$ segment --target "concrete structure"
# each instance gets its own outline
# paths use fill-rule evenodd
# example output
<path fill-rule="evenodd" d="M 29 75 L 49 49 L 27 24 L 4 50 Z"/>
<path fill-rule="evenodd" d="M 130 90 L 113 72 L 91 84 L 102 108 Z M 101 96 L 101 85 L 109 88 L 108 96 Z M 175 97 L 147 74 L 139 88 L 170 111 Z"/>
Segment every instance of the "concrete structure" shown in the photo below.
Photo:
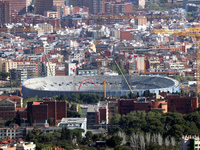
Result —
<path fill-rule="evenodd" d="M 180 138 L 180 150 L 189 150 L 187 149 L 192 150 L 196 150 L 200 149 L 200 140 L 199 136 L 193 136 L 189 135 L 187 136 L 182 136 L 182 138 Z"/>
<path fill-rule="evenodd" d="M 77 128 L 84 129 L 85 132 L 81 134 L 83 135 L 81 136 L 85 136 L 85 135 L 87 131 L 87 118 L 62 118 L 61 122 L 58 124 L 58 127 L 67 127 L 67 129 L 75 129 Z"/>
<path fill-rule="evenodd" d="M 98 105 L 89 105 L 87 111 L 87 128 L 93 128 L 94 125 L 99 125 L 100 123 L 100 116 L 99 109 Z"/>
<path fill-rule="evenodd" d="M 98 80 L 99 79 L 104 79 L 110 84 L 108 85 L 107 86 L 107 96 L 109 96 L 116 95 L 120 97 L 122 95 L 128 95 L 130 92 L 130 90 L 124 79 L 121 75 L 118 76 L 96 76 L 97 80 L 91 79 L 86 81 L 83 80 L 87 79 L 87 78 L 80 76 L 59 76 L 51 77 L 51 76 L 39 78 L 35 78 L 29 79 L 24 81 L 23 84 L 31 83 L 35 83 L 34 84 L 30 84 L 22 87 L 22 92 L 24 97 L 29 96 L 33 96 L 33 98 L 36 94 L 38 97 L 51 97 L 57 95 L 65 94 L 69 97 L 70 97 L 72 93 L 86 93 L 84 92 L 93 93 L 97 93 L 103 95 L 104 95 L 104 88 L 103 81 Z M 159 91 L 171 92 L 180 92 L 180 89 L 179 82 L 171 78 L 158 76 L 132 76 L 131 81 L 132 79 L 132 89 L 134 93 L 139 93 L 140 95 L 144 93 L 144 91 L 148 90 L 152 93 L 159 93 Z M 125 76 L 127 81 L 129 81 L 129 76 Z"/>

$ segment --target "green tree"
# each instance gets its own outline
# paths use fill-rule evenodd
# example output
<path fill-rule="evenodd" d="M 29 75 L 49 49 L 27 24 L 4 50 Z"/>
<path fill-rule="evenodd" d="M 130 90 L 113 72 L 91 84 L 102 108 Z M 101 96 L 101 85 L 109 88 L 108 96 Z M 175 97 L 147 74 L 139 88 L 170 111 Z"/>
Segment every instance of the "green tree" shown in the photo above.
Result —
<path fill-rule="evenodd" d="M 88 144 L 92 144 L 93 142 L 92 138 L 93 136 L 92 132 L 91 131 L 87 131 L 85 135 L 85 138 L 83 139 L 84 143 L 83 141 L 84 145 Z"/>
<path fill-rule="evenodd" d="M 67 101 L 67 96 L 65 94 L 61 94 L 58 98 L 57 100 L 60 100 Z"/>
<path fill-rule="evenodd" d="M 16 125 L 17 123 L 20 127 L 21 123 L 21 119 L 19 110 L 17 110 L 15 120 L 14 118 Z"/>
<path fill-rule="evenodd" d="M 110 147 L 115 147 L 119 145 L 121 145 L 122 139 L 122 138 L 116 135 L 114 135 L 106 141 L 107 145 Z"/>
<path fill-rule="evenodd" d="M 80 115 L 77 111 L 71 110 L 67 110 L 67 117 L 76 118 L 76 117 L 80 117 Z"/>
<path fill-rule="evenodd" d="M 126 146 L 121 146 L 119 145 L 115 147 L 114 150 L 132 150 L 130 147 Z"/>
<path fill-rule="evenodd" d="M 34 140 L 36 136 L 31 132 L 29 132 L 26 136 L 25 140 L 28 141 L 33 141 Z"/>
<path fill-rule="evenodd" d="M 137 95 L 131 92 L 128 94 L 128 96 L 130 99 L 137 98 Z"/>
<path fill-rule="evenodd" d="M 114 125 L 119 124 L 121 117 L 121 115 L 120 114 L 116 114 L 110 119 L 109 123 Z"/>
<path fill-rule="evenodd" d="M 128 97 L 127 95 L 123 95 L 121 96 L 120 97 L 120 98 L 125 99 L 129 98 Z"/>
<path fill-rule="evenodd" d="M 52 117 L 51 116 L 48 120 L 49 125 L 52 126 L 53 124 L 53 122 L 54 118 Z"/>

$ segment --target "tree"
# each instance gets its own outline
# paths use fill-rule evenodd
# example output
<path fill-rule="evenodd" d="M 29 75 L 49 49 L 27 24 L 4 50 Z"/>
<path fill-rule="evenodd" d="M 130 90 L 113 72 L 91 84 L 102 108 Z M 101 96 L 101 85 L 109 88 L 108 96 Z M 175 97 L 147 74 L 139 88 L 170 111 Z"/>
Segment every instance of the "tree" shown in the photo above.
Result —
<path fill-rule="evenodd" d="M 121 115 L 120 114 L 116 114 L 111 118 L 109 123 L 114 125 L 119 124 L 121 117 Z"/>
<path fill-rule="evenodd" d="M 114 135 L 106 141 L 107 145 L 110 147 L 114 147 L 120 145 L 121 145 L 122 139 L 122 138 L 116 135 Z"/>
<path fill-rule="evenodd" d="M 126 146 L 121 146 L 119 145 L 115 147 L 114 150 L 132 150 L 130 147 Z"/>
<path fill-rule="evenodd" d="M 15 120 L 14 118 L 16 125 L 17 123 L 20 127 L 21 124 L 21 121 L 20 114 L 19 110 L 17 110 Z"/>
<path fill-rule="evenodd" d="M 43 133 L 43 131 L 36 126 L 35 125 L 32 131 L 33 134 L 37 136 L 40 135 L 44 134 Z"/>
<path fill-rule="evenodd" d="M 77 111 L 71 110 L 67 110 L 67 117 L 71 117 L 74 118 L 72 117 L 77 118 L 75 117 L 80 117 L 80 115 Z"/>
<path fill-rule="evenodd" d="M 62 100 L 67 101 L 67 96 L 65 94 L 61 94 L 58 98 L 58 100 Z"/>
<path fill-rule="evenodd" d="M 128 94 L 128 96 L 130 99 L 137 98 L 137 95 L 131 92 Z"/>
<path fill-rule="evenodd" d="M 49 125 L 52 126 L 53 124 L 53 122 L 54 118 L 52 117 L 51 116 L 48 120 Z"/>
<path fill-rule="evenodd" d="M 123 95 L 119 98 L 126 99 L 129 97 L 127 95 Z"/>
<path fill-rule="evenodd" d="M 93 135 L 91 131 L 87 131 L 85 135 L 85 138 L 82 140 L 84 141 L 84 145 L 86 144 L 90 144 L 94 141 L 92 139 Z"/>

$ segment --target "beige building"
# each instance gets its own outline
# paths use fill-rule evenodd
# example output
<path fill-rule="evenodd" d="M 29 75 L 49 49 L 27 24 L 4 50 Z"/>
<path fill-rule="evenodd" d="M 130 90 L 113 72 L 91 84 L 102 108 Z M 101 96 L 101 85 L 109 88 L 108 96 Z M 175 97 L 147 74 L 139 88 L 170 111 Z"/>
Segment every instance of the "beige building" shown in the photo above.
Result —
<path fill-rule="evenodd" d="M 9 72 L 9 70 L 13 69 L 17 69 L 17 62 L 13 62 L 12 60 L 8 60 L 3 58 L 0 58 L 0 72 Z"/>
<path fill-rule="evenodd" d="M 136 0 L 137 6 L 142 9 L 146 8 L 145 7 L 145 0 Z"/>
<path fill-rule="evenodd" d="M 39 64 L 38 68 L 38 72 L 39 76 L 55 76 L 56 74 L 56 63 L 54 63 L 48 62 L 50 63 L 47 62 L 43 62 Z"/>
<path fill-rule="evenodd" d="M 136 61 L 137 59 L 137 66 L 138 70 L 143 71 L 144 71 L 145 67 L 144 66 L 145 63 L 144 62 L 145 58 L 143 57 L 137 57 Z"/>
<path fill-rule="evenodd" d="M 160 69 L 160 61 L 156 59 L 151 59 L 153 60 L 149 60 L 149 65 L 150 69 Z"/>
<path fill-rule="evenodd" d="M 44 16 L 45 16 L 49 18 L 57 18 L 58 16 L 57 12 L 53 11 L 46 11 L 44 12 Z"/>
<path fill-rule="evenodd" d="M 38 34 L 51 33 L 53 33 L 53 26 L 51 24 L 43 23 L 42 24 L 38 24 L 35 26 L 34 27 L 37 32 L 38 30 Z"/>

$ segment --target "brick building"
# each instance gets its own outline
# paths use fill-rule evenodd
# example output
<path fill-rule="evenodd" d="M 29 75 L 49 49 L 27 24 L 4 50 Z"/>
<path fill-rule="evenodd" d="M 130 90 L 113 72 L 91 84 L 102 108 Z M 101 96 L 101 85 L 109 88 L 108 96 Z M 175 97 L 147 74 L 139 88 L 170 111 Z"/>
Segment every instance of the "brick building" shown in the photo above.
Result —
<path fill-rule="evenodd" d="M 10 23 L 11 19 L 11 8 L 9 2 L 4 1 L 0 1 L 0 24 L 9 23 Z"/>
<path fill-rule="evenodd" d="M 168 111 L 171 112 L 175 110 L 176 111 L 183 114 L 191 113 L 195 111 L 195 108 L 198 108 L 198 97 L 183 97 L 179 94 L 167 94 L 166 98 L 168 106 Z"/>
<path fill-rule="evenodd" d="M 100 119 L 101 123 L 102 121 L 105 122 L 107 125 L 108 121 L 108 105 L 107 101 L 100 101 L 99 104 Z"/>
<path fill-rule="evenodd" d="M 11 11 L 11 15 L 15 14 L 15 12 L 17 16 L 17 14 L 21 15 L 26 13 L 27 11 L 28 5 L 31 3 L 27 0 L 4 0 L 5 2 L 9 2 L 11 9 L 10 7 Z"/>
<path fill-rule="evenodd" d="M 7 99 L 3 99 L 5 100 L 1 100 L 0 103 L 0 118 L 2 118 L 4 120 L 8 120 L 15 117 L 16 116 L 16 112 L 19 111 L 20 113 L 20 117 L 23 118 L 27 118 L 27 115 L 26 108 L 20 108 L 16 107 L 16 103 L 18 102 L 12 102 L 14 101 Z"/>
<path fill-rule="evenodd" d="M 147 24 L 147 20 L 146 16 L 140 16 L 136 19 L 135 20 L 135 25 L 146 25 Z"/>
<path fill-rule="evenodd" d="M 112 2 L 108 1 L 110 2 L 106 2 L 104 3 L 105 7 L 104 5 L 105 9 L 105 13 L 117 13 L 115 14 L 122 13 L 131 13 L 132 11 L 132 3 L 130 2 Z"/>
<path fill-rule="evenodd" d="M 150 100 L 146 100 L 146 98 L 141 98 L 139 99 L 119 99 L 118 102 L 118 113 L 122 115 L 128 113 L 132 111 L 143 111 L 148 112 L 152 110 L 162 110 L 164 113 L 167 112 L 167 102 L 164 100 L 159 100 L 155 99 L 155 98 Z"/>
<path fill-rule="evenodd" d="M 47 101 L 43 101 L 29 102 L 27 104 L 27 112 L 28 122 L 30 123 L 32 120 L 32 123 L 43 123 L 50 118 L 53 118 L 53 124 L 56 125 L 59 119 L 60 121 L 63 118 L 67 117 L 67 103 L 64 101 L 57 101 L 45 100 Z"/>
<path fill-rule="evenodd" d="M 131 39 L 131 32 L 129 31 L 124 30 L 120 32 L 120 40 L 125 40 L 130 41 Z"/>
<path fill-rule="evenodd" d="M 36 0 L 36 13 L 42 15 L 44 15 L 44 12 L 52 9 L 53 6 L 64 6 L 65 2 L 64 0 Z"/>

